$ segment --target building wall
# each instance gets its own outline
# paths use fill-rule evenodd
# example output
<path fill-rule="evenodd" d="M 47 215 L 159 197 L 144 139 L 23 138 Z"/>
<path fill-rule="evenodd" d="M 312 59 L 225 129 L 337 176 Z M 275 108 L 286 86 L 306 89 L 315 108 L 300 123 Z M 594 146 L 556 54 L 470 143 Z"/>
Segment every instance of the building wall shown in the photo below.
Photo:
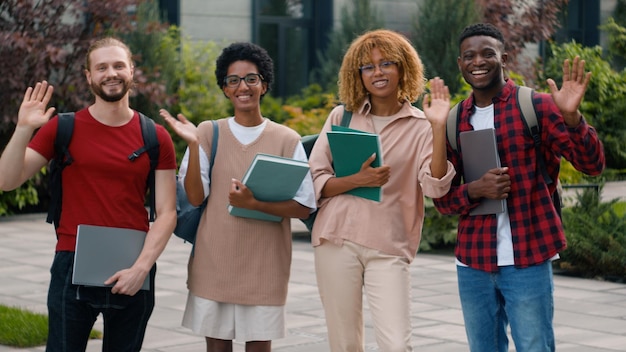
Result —
<path fill-rule="evenodd" d="M 251 41 L 252 21 L 252 0 L 180 0 L 180 23 L 182 34 L 196 41 L 206 41 L 211 40 L 219 42 Z M 417 0 L 371 0 L 372 4 L 385 21 L 387 28 L 404 32 L 409 31 L 418 9 Z M 333 6 L 335 26 L 340 25 L 340 19 L 341 11 L 344 6 L 351 6 L 353 0 L 335 0 Z"/>
<path fill-rule="evenodd" d="M 180 0 L 180 25 L 183 36 L 195 41 L 213 41 L 224 45 L 232 42 L 252 40 L 253 16 L 252 17 L 253 0 Z M 371 4 L 389 29 L 409 34 L 422 0 L 371 0 Z M 599 24 L 605 23 L 617 4 L 617 0 L 592 0 L 599 3 Z M 347 6 L 350 12 L 353 0 L 332 0 L 333 22 L 335 27 L 340 26 L 341 13 L 343 8 Z M 522 55 L 531 59 L 541 54 L 542 46 L 535 43 L 528 43 Z M 606 35 L 600 31 L 599 41 L 602 46 L 606 47 Z M 302 70 L 307 71 L 312 68 L 303 64 Z M 317 47 L 309 49 L 313 52 Z M 581 1 L 592 1 L 590 0 L 577 0 Z M 594 15 L 598 15 L 597 10 Z"/>
<path fill-rule="evenodd" d="M 226 42 L 247 41 L 251 41 L 252 25 L 252 0 L 180 0 L 180 12 L 181 30 L 183 35 L 190 38 L 195 41 L 207 41 Z"/>
<path fill-rule="evenodd" d="M 251 40 L 252 26 L 252 0 L 180 0 L 180 15 L 181 27 L 183 34 L 194 40 L 203 41 L 211 40 L 221 42 L 247 41 Z M 411 27 L 418 10 L 418 0 L 371 0 L 372 4 L 385 21 L 387 28 L 405 32 L 409 31 Z M 604 23 L 611 14 L 618 0 L 601 0 L 601 16 L 600 23 Z M 345 6 L 351 6 L 353 0 L 335 0 L 333 6 L 335 26 L 339 26 L 341 10 Z M 602 44 L 606 44 L 606 37 L 602 32 L 601 37 Z"/>
<path fill-rule="evenodd" d="M 418 9 L 418 0 L 371 0 L 371 5 L 375 8 L 379 15 L 383 18 L 387 28 L 401 32 L 407 32 L 410 28 Z M 335 26 L 340 25 L 341 10 L 345 6 L 351 6 L 354 0 L 334 0 L 334 12 Z"/>

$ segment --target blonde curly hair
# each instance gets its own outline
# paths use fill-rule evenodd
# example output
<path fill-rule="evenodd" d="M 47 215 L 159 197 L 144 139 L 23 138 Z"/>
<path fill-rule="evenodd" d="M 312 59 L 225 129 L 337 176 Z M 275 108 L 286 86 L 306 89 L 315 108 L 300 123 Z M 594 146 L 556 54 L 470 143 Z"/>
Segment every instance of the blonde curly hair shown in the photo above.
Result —
<path fill-rule="evenodd" d="M 347 110 L 352 111 L 361 106 L 368 94 L 362 82 L 359 67 L 371 63 L 371 52 L 376 47 L 386 60 L 397 62 L 400 75 L 397 99 L 401 102 L 405 100 L 412 102 L 416 101 L 424 91 L 425 87 L 424 67 L 418 54 L 406 37 L 396 32 L 389 30 L 380 29 L 367 32 L 357 38 L 352 42 L 345 55 L 340 70 L 338 84 L 340 100 L 344 103 Z"/>

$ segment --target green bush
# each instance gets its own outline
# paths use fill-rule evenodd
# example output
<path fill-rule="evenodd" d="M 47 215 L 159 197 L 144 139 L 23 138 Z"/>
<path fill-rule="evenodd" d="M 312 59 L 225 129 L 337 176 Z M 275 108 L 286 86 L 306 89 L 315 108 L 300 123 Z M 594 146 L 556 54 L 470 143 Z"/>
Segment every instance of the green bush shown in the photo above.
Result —
<path fill-rule="evenodd" d="M 429 251 L 446 249 L 452 249 L 456 243 L 458 219 L 458 215 L 451 216 L 449 215 L 443 215 L 437 211 L 433 204 L 431 199 L 426 198 L 425 205 L 425 214 L 421 240 L 419 248 L 419 251 Z"/>
<path fill-rule="evenodd" d="M 301 95 L 290 97 L 282 107 L 282 110 L 288 114 L 289 118 L 284 121 L 285 125 L 295 130 L 302 135 L 314 134 L 319 133 L 331 110 L 339 103 L 335 95 L 331 93 L 323 91 L 322 87 L 316 84 L 312 84 L 302 90 Z"/>
<path fill-rule="evenodd" d="M 626 278 L 626 217 L 625 213 L 626 203 L 615 200 L 601 203 L 599 193 L 592 189 L 587 189 L 578 194 L 575 204 L 571 207 L 563 209 L 563 219 L 568 248 L 561 253 L 561 260 L 556 262 L 559 268 L 569 273 L 586 277 L 600 277 L 606 279 L 623 282 Z"/>
<path fill-rule="evenodd" d="M 38 187 L 41 183 L 42 178 L 42 174 L 37 174 L 15 190 L 6 192 L 0 190 L 0 216 L 10 215 L 29 206 L 31 206 L 39 204 L 40 198 L 37 191 Z M 46 169 L 43 168 L 44 174 Z"/>
<path fill-rule="evenodd" d="M 580 106 L 580 110 L 590 124 L 596 128 L 599 137 L 603 143 L 606 157 L 607 168 L 617 170 L 623 175 L 626 171 L 626 121 L 623 117 L 626 113 L 626 70 L 615 71 L 604 56 L 603 48 L 599 46 L 593 47 L 586 47 L 574 42 L 557 45 L 553 43 L 549 47 L 551 56 L 539 72 L 538 82 L 544 84 L 539 90 L 548 91 L 545 82 L 548 77 L 552 77 L 560 88 L 562 81 L 562 68 L 563 62 L 566 58 L 570 59 L 579 56 L 586 61 L 585 70 L 592 72 L 592 77 L 586 91 L 584 99 Z"/>

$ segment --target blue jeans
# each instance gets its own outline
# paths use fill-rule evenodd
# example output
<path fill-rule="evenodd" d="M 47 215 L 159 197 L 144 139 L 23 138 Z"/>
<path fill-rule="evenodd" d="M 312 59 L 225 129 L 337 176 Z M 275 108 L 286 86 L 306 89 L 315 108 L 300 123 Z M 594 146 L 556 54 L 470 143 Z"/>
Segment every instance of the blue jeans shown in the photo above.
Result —
<path fill-rule="evenodd" d="M 154 281 L 156 270 L 156 265 L 150 270 L 151 284 L 150 290 L 141 290 L 133 296 L 111 293 L 111 288 L 105 287 L 93 287 L 73 285 L 72 280 L 74 252 L 56 252 L 51 269 L 51 278 L 47 300 L 49 319 L 49 329 L 46 352 L 66 352 L 85 351 L 90 332 L 99 314 L 103 314 L 104 327 L 102 351 L 140 351 L 148 321 L 154 307 Z"/>
<path fill-rule="evenodd" d="M 519 269 L 512 266 L 501 267 L 498 273 L 489 273 L 467 267 L 457 266 L 457 273 L 460 297 L 470 350 L 474 352 L 494 351 L 499 352 L 508 352 L 507 323 L 511 328 L 511 333 L 517 352 L 532 352 L 555 351 L 554 333 L 552 324 L 554 312 L 552 267 L 549 261 L 540 265 Z"/>

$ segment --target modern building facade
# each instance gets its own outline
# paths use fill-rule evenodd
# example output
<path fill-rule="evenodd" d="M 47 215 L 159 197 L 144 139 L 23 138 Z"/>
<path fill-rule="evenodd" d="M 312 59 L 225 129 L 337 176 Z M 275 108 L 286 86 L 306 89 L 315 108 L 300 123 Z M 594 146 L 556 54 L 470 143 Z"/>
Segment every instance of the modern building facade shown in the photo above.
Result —
<path fill-rule="evenodd" d="M 226 44 L 237 41 L 252 41 L 266 48 L 275 62 L 276 80 L 273 92 L 281 97 L 299 93 L 301 89 L 309 84 L 310 71 L 318 65 L 316 52 L 325 48 L 328 42 L 328 36 L 334 27 L 339 25 L 342 8 L 351 6 L 354 0 L 159 0 L 161 8 L 167 11 L 167 20 L 180 26 L 183 35 L 195 41 L 213 41 Z M 597 27 L 611 15 L 618 0 L 569 0 L 565 26 L 556 35 L 557 40 L 575 40 L 587 46 L 601 44 L 605 41 Z M 382 17 L 387 28 L 409 33 L 421 0 L 371 0 L 371 4 Z M 530 49 L 539 55 L 540 46 L 530 46 Z"/>
<path fill-rule="evenodd" d="M 285 96 L 299 93 L 301 89 L 309 84 L 310 71 L 317 65 L 317 52 L 324 49 L 328 41 L 328 35 L 339 22 L 341 9 L 352 4 L 352 0 L 165 0 L 160 0 L 161 9 L 165 9 L 167 20 L 180 26 L 183 35 L 195 41 L 212 41 L 225 44 L 238 41 L 252 41 L 266 48 L 275 62 L 276 80 L 273 89 L 274 95 Z M 388 28 L 402 31 L 410 27 L 410 23 L 417 10 L 419 0 L 372 0 L 372 5 L 378 9 Z"/>

